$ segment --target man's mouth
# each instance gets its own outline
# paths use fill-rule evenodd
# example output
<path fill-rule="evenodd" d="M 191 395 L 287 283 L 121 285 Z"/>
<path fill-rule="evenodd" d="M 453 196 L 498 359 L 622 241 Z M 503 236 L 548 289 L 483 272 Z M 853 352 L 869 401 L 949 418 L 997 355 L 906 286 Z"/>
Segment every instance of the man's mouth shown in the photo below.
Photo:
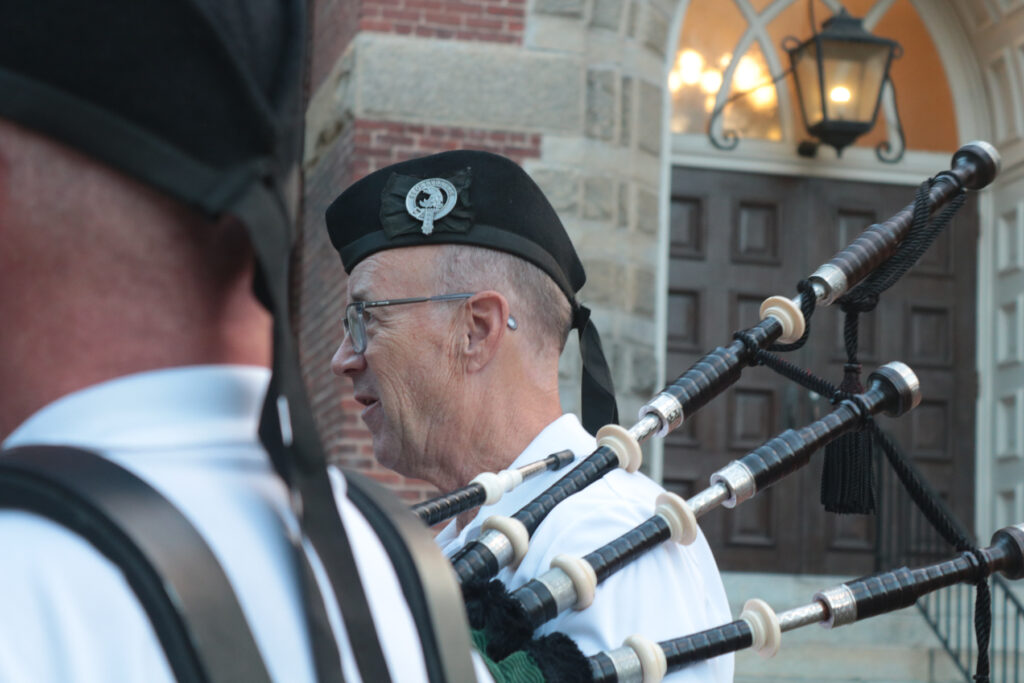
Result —
<path fill-rule="evenodd" d="M 369 425 L 367 421 L 368 416 L 373 414 L 375 410 L 380 404 L 378 398 L 368 395 L 363 395 L 361 394 L 354 397 L 357 402 L 364 406 L 364 408 L 361 414 L 362 419 Z"/>

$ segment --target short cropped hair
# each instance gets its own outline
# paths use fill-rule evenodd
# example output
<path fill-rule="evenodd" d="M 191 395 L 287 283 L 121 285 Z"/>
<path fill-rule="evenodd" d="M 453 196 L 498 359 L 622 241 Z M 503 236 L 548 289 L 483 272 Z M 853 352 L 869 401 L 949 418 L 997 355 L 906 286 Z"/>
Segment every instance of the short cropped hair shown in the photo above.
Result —
<path fill-rule="evenodd" d="M 500 292 L 508 299 L 519 330 L 530 338 L 539 350 L 551 349 L 560 354 L 564 348 L 571 328 L 571 305 L 563 292 L 551 278 L 540 269 L 522 258 L 500 251 L 476 246 L 442 244 L 437 258 L 439 285 L 447 292 L 465 291 L 472 292 L 490 289 Z"/>

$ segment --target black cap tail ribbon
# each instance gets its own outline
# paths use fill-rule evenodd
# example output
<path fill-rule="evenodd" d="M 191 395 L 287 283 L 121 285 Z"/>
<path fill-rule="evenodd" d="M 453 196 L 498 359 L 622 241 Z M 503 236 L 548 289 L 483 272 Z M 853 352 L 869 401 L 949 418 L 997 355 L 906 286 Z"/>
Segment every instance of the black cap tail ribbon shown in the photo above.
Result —
<path fill-rule="evenodd" d="M 591 310 L 582 305 L 578 305 L 574 314 L 573 326 L 579 331 L 580 349 L 582 360 L 582 424 L 589 433 L 595 433 L 604 425 L 619 422 L 613 382 L 610 371 L 596 327 L 590 319 Z"/>

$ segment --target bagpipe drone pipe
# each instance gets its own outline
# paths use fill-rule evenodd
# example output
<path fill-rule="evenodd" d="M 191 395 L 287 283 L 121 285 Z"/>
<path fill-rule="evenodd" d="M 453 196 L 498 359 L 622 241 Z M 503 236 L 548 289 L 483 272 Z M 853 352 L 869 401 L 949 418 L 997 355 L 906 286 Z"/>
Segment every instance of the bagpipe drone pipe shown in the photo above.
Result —
<path fill-rule="evenodd" d="M 1012 580 L 1024 578 L 1024 523 L 997 530 L 989 547 L 961 552 L 955 558 L 912 569 L 904 567 L 855 579 L 815 594 L 810 603 L 777 613 L 762 599 L 747 600 L 738 620 L 675 639 L 657 642 L 640 635 L 628 636 L 620 648 L 584 656 L 567 637 L 555 634 L 523 643 L 521 649 L 490 665 L 496 678 L 501 681 L 536 680 L 564 683 L 656 683 L 669 674 L 695 663 L 750 647 L 766 658 L 778 654 L 782 634 L 814 623 L 829 629 L 854 623 L 911 606 L 922 596 L 959 583 L 980 583 L 997 572 Z M 523 657 L 529 657 L 529 674 L 524 676 Z"/>
<path fill-rule="evenodd" d="M 706 354 L 643 407 L 638 422 L 628 429 L 611 424 L 598 431 L 598 449 L 512 516 L 485 519 L 480 536 L 451 559 L 474 625 L 476 645 L 501 664 L 526 654 L 530 662 L 541 663 L 547 680 L 591 680 L 591 670 L 600 675 L 608 667 L 583 658 L 572 642 L 556 633 L 531 641 L 532 631 L 564 609 L 586 607 L 598 583 L 642 552 L 670 538 L 682 543 L 696 535 L 696 519 L 717 506 L 732 507 L 806 463 L 813 452 L 841 433 L 865 431 L 878 440 L 905 487 L 931 523 L 957 550 L 976 552 L 968 540 L 943 529 L 940 506 L 931 505 L 922 487 L 913 485 L 914 471 L 904 464 L 870 417 L 880 411 L 900 415 L 919 401 L 916 379 L 906 366 L 893 362 L 872 374 L 867 391 L 853 391 L 846 380 L 840 390 L 769 353 L 799 349 L 809 334 L 808 321 L 817 306 L 849 301 L 867 287 L 875 299 L 911 266 L 948 222 L 967 190 L 984 188 L 998 173 L 999 155 L 988 143 L 976 142 L 964 146 L 954 155 L 951 167 L 922 184 L 915 201 L 884 222 L 873 225 L 800 284 L 795 298 L 772 296 L 761 305 L 761 322 L 734 335 L 733 341 Z M 804 428 L 787 431 L 714 474 L 709 488 L 686 501 L 669 494 L 660 498 L 657 513 L 645 523 L 583 558 L 559 558 L 552 570 L 502 598 L 500 584 L 488 583 L 502 568 L 518 563 L 527 551 L 532 534 L 556 505 L 618 467 L 634 472 L 640 465 L 640 444 L 654 435 L 663 437 L 739 379 L 744 367 L 762 364 L 831 399 L 836 410 Z M 521 480 L 518 474 L 499 473 L 500 484 L 475 482 L 464 490 L 422 505 L 436 512 L 419 514 L 434 523 L 487 501 Z M 554 469 L 552 457 L 526 468 L 531 472 Z M 554 643 L 568 643 L 557 655 Z"/>
<path fill-rule="evenodd" d="M 989 547 L 962 552 L 953 559 L 913 569 L 901 568 L 856 579 L 817 593 L 810 603 L 776 614 L 767 603 L 758 599 L 748 600 L 738 620 L 717 627 L 669 641 L 654 642 L 639 636 L 629 637 L 621 648 L 587 657 L 587 670 L 574 680 L 598 683 L 651 683 L 662 680 L 666 673 L 679 670 L 692 663 L 750 647 L 766 657 L 774 656 L 779 650 L 782 633 L 815 623 L 831 629 L 911 606 L 924 595 L 958 583 L 979 583 L 998 572 L 1013 580 L 1024 577 L 1024 523 L 997 530 Z M 546 680 L 565 680 L 559 671 L 550 674 L 542 668 Z"/>
<path fill-rule="evenodd" d="M 639 421 L 629 428 L 609 424 L 597 432 L 598 448 L 554 484 L 511 516 L 485 519 L 480 536 L 452 558 L 459 583 L 482 582 L 494 577 L 503 568 L 516 563 L 525 555 L 533 532 L 557 504 L 619 467 L 636 472 L 642 459 L 640 444 L 654 435 L 663 437 L 680 426 L 683 421 L 738 380 L 743 368 L 755 363 L 764 364 L 816 390 L 819 394 L 841 398 L 834 388 L 765 351 L 787 351 L 800 347 L 809 332 L 807 321 L 817 305 L 830 305 L 867 277 L 869 283 L 880 273 L 883 277 L 879 287 L 889 287 L 916 260 L 952 214 L 966 189 L 979 189 L 989 184 L 998 172 L 999 154 L 988 142 L 972 142 L 957 150 L 949 170 L 941 172 L 924 184 L 915 201 L 882 223 L 873 225 L 801 283 L 797 297 L 772 296 L 761 305 L 761 322 L 735 334 L 733 342 L 710 351 L 641 408 Z M 884 268 L 892 261 L 899 261 L 896 270 Z"/>
<path fill-rule="evenodd" d="M 919 383 L 913 372 L 904 363 L 894 362 L 883 366 L 870 376 L 868 391 L 841 400 L 832 412 L 800 429 L 789 429 L 712 475 L 710 487 L 687 500 L 666 491 L 659 496 L 655 514 L 640 525 L 581 558 L 562 555 L 555 557 L 549 571 L 509 593 L 497 579 L 485 584 L 473 583 L 463 586 L 471 628 L 482 632 L 476 639 L 491 659 L 500 660 L 523 648 L 537 628 L 567 609 L 586 609 L 593 600 L 597 585 L 654 546 L 668 540 L 687 545 L 697 539 L 697 519 L 718 506 L 734 507 L 804 466 L 822 446 L 878 412 L 898 417 L 915 407 L 920 401 Z"/>
<path fill-rule="evenodd" d="M 493 505 L 506 493 L 532 477 L 545 471 L 556 471 L 569 464 L 574 460 L 574 454 L 568 450 L 563 450 L 520 468 L 507 469 L 497 473 L 485 472 L 476 477 L 466 486 L 439 497 L 413 505 L 412 510 L 426 525 L 433 525 L 481 505 Z"/>

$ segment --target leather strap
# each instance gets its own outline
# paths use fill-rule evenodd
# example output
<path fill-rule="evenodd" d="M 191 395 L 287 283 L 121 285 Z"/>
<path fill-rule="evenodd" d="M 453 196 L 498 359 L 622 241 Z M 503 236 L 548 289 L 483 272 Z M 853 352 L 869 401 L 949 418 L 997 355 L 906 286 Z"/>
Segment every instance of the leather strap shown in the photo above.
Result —
<path fill-rule="evenodd" d="M 475 680 L 468 626 L 464 603 L 451 565 L 419 519 L 395 495 L 364 476 L 353 472 L 345 472 L 349 498 L 363 514 L 380 539 L 391 559 L 420 636 L 429 680 L 433 683 Z"/>
<path fill-rule="evenodd" d="M 254 185 L 228 209 L 245 224 L 250 234 L 268 307 L 273 311 L 273 371 L 261 415 L 259 435 L 277 471 L 289 486 L 293 511 L 299 522 L 304 536 L 309 539 L 322 563 L 338 604 L 362 679 L 367 683 L 390 683 L 390 678 L 375 626 L 328 478 L 326 460 L 303 383 L 296 343 L 290 329 L 288 289 L 289 242 L 276 226 L 287 219 L 287 211 L 275 195 L 262 185 Z M 340 662 L 333 634 L 318 627 L 319 620 L 311 617 L 309 624 L 317 661 L 326 664 L 333 658 Z M 307 615 L 318 609 L 311 598 L 313 586 L 306 586 Z M 338 672 L 317 671 L 323 681 L 340 680 Z"/>
<path fill-rule="evenodd" d="M 121 569 L 149 618 L 177 680 L 204 683 L 270 683 L 270 676 L 233 590 L 218 561 L 200 534 L 176 507 L 144 481 L 118 465 L 90 451 L 61 446 L 25 446 L 4 451 L 0 457 L 0 508 L 24 510 L 50 519 L 84 538 Z"/>

